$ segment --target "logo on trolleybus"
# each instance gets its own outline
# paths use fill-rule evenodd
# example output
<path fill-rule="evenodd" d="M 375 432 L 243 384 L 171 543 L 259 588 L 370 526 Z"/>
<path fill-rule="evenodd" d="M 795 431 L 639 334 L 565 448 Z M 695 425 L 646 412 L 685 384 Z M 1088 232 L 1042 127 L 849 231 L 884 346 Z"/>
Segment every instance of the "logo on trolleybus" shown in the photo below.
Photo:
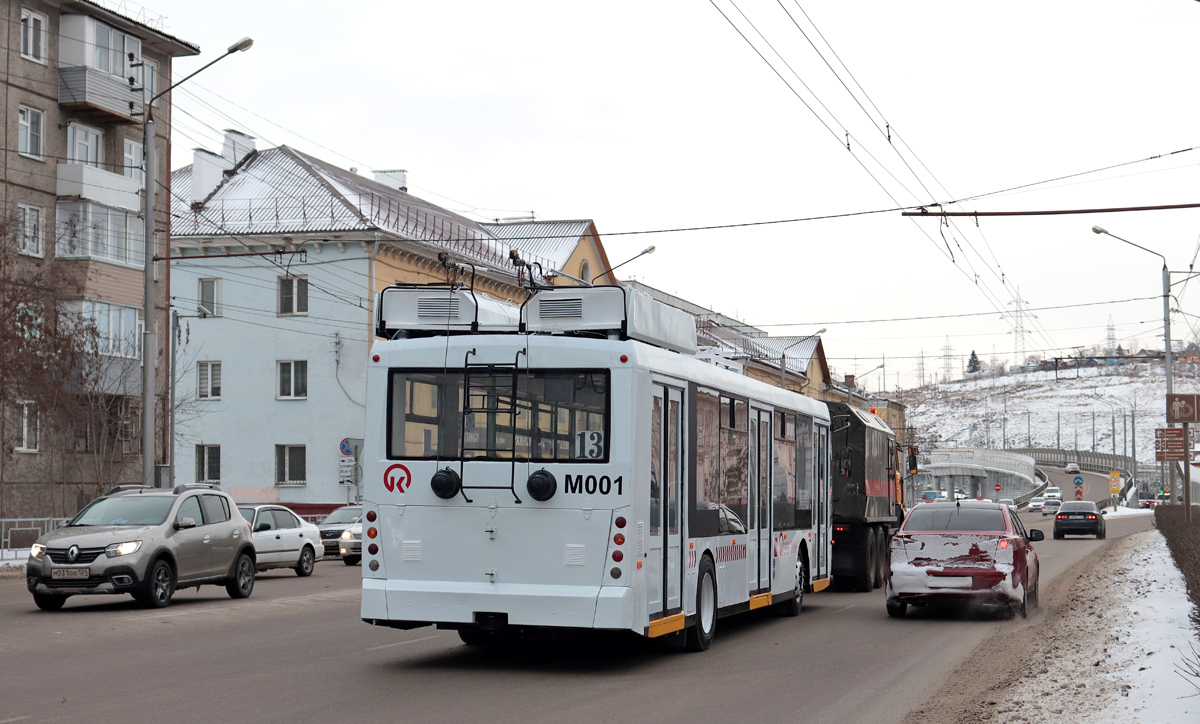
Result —
<path fill-rule="evenodd" d="M 384 475 L 384 485 L 389 492 L 396 491 L 403 493 L 410 487 L 412 480 L 410 471 L 403 464 L 393 464 L 386 469 Z"/>

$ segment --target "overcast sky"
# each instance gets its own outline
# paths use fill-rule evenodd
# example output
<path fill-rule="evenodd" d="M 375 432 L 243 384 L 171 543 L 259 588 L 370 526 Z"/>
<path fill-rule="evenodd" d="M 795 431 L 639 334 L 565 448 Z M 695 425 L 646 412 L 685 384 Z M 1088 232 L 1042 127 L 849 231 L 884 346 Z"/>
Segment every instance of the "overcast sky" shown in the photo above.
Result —
<path fill-rule="evenodd" d="M 176 77 L 196 69 L 243 35 L 255 38 L 252 50 L 223 60 L 176 94 L 173 168 L 188 164 L 195 145 L 219 149 L 219 129 L 235 126 L 259 137 L 259 148 L 287 144 L 349 169 L 406 168 L 412 193 L 479 220 L 535 213 L 538 219 L 594 218 L 614 263 L 654 243 L 658 251 L 623 268 L 638 280 L 755 324 L 779 334 L 808 334 L 822 327 L 830 364 L 840 373 L 865 373 L 886 358 L 887 387 L 915 385 L 918 356 L 924 349 L 927 373 L 941 372 L 947 335 L 955 353 L 1014 360 L 1012 301 L 1017 293 L 1033 308 L 1150 297 L 1147 301 L 1042 311 L 1025 321 L 1027 350 L 1048 356 L 1103 342 L 1110 314 L 1124 346 L 1162 347 L 1161 259 L 1090 231 L 1094 224 L 1165 255 L 1172 269 L 1187 270 L 1200 240 L 1200 210 L 956 220 L 952 227 L 902 217 L 899 211 L 814 221 L 640 235 L 625 232 L 796 219 L 945 202 L 1200 146 L 1196 72 L 1200 3 L 1187 0 L 1013 2 L 766 0 L 644 0 L 638 2 L 307 2 L 148 0 L 147 12 L 164 16 L 167 31 L 201 45 L 202 56 L 176 62 Z M 1199 150 L 947 207 L 953 210 L 990 211 L 1102 208 L 1197 202 Z M 992 315 L 929 321 L 849 322 L 978 312 Z M 1183 312 L 1198 311 L 1199 281 L 1181 297 Z M 1175 314 L 1173 336 L 1190 336 L 1195 319 Z M 791 85 L 790 89 L 731 25 L 730 19 Z M 862 381 L 877 390 L 882 370 Z"/>

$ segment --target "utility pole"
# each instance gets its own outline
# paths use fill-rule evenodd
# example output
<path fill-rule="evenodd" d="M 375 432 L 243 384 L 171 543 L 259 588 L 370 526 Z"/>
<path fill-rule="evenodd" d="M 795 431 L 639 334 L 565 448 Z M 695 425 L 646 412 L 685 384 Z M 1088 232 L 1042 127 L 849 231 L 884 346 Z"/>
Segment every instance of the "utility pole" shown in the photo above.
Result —
<path fill-rule="evenodd" d="M 1005 392 L 1003 396 L 1003 410 L 1004 408 L 1002 427 L 1002 449 L 1007 449 L 1007 434 L 1006 430 L 1007 418 L 1007 393 Z"/>
<path fill-rule="evenodd" d="M 1031 449 L 1033 448 L 1032 442 L 1031 431 L 1031 418 L 1030 420 L 1031 413 L 1027 409 L 1027 447 Z"/>
<path fill-rule="evenodd" d="M 1056 429 L 1056 448 L 1060 450 L 1062 449 L 1061 442 L 1061 410 L 1058 410 L 1057 414 Z"/>
<path fill-rule="evenodd" d="M 1095 414 L 1094 407 L 1091 408 L 1092 426 L 1092 452 L 1096 452 L 1096 439 Z"/>

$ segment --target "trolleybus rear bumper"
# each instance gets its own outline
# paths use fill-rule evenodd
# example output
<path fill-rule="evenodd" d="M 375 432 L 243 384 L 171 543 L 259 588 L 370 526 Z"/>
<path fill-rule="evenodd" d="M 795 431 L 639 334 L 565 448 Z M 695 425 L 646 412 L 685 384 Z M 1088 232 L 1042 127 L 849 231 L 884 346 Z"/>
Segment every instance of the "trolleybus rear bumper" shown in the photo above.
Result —
<path fill-rule="evenodd" d="M 363 581 L 361 616 L 364 621 L 407 628 L 430 624 L 474 624 L 477 614 L 505 614 L 509 625 L 526 626 L 642 630 L 643 625 L 634 623 L 634 590 L 619 586 L 580 586 L 371 579 L 366 577 Z"/>

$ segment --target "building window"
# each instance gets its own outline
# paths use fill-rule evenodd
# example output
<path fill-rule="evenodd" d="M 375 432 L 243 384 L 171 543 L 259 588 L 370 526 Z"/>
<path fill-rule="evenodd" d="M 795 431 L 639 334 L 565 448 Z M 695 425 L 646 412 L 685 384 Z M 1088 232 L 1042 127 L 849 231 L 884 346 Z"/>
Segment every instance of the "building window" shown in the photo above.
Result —
<path fill-rule="evenodd" d="M 590 263 L 586 259 L 582 261 L 580 269 L 581 279 L 585 282 L 591 283 L 592 279 L 591 280 Z"/>
<path fill-rule="evenodd" d="M 306 447 L 302 445 L 275 445 L 276 457 L 276 479 L 277 485 L 301 485 L 306 484 Z"/>
<path fill-rule="evenodd" d="M 126 78 L 133 75 L 136 83 L 140 83 L 141 66 L 132 66 L 132 63 L 138 63 L 141 59 L 141 40 L 95 21 L 94 28 L 93 67 L 116 76 Z M 134 57 L 131 63 L 130 54 Z"/>
<path fill-rule="evenodd" d="M 20 53 L 22 57 L 44 64 L 47 60 L 45 52 L 47 20 L 45 16 L 39 13 L 23 8 L 21 12 L 20 26 L 21 30 L 21 46 Z"/>
<path fill-rule="evenodd" d="M 21 253 L 40 257 L 43 253 L 42 248 L 42 224 L 43 208 L 22 203 L 18 203 L 17 215 L 18 227 L 18 246 Z"/>
<path fill-rule="evenodd" d="M 57 204 L 56 255 L 65 258 L 93 258 L 141 267 L 145 252 L 144 245 L 144 219 L 135 213 L 82 201 L 64 201 Z"/>
<path fill-rule="evenodd" d="M 133 307 L 127 307 L 100 301 L 84 300 L 82 308 L 83 322 L 94 325 L 96 332 L 97 353 L 104 355 L 136 359 L 140 357 L 141 336 L 139 332 L 141 327 L 140 309 Z"/>
<path fill-rule="evenodd" d="M 278 315 L 306 315 L 308 311 L 308 282 L 307 277 L 288 276 L 278 277 Z"/>
<path fill-rule="evenodd" d="M 16 409 L 15 430 L 16 434 L 15 447 L 16 451 L 30 453 L 39 451 L 39 439 L 40 417 L 36 403 L 30 402 L 24 402 L 17 405 Z"/>
<path fill-rule="evenodd" d="M 23 106 L 19 106 L 18 114 L 19 120 L 18 152 L 23 155 L 32 157 L 41 160 L 43 155 L 43 115 L 41 111 Z"/>
<path fill-rule="evenodd" d="M 220 445 L 196 445 L 196 483 L 219 483 L 221 479 L 220 468 Z"/>
<path fill-rule="evenodd" d="M 143 149 L 142 143 L 129 139 L 125 139 L 123 145 L 124 149 L 123 170 L 123 176 L 137 180 L 141 188 L 144 188 Z"/>
<path fill-rule="evenodd" d="M 200 317 L 222 316 L 221 301 L 221 290 L 220 279 L 210 279 L 198 279 L 198 305 L 197 311 Z"/>
<path fill-rule="evenodd" d="M 149 60 L 143 60 L 142 70 L 144 71 L 143 83 L 144 101 L 147 104 L 152 104 L 152 101 L 157 93 L 157 65 Z"/>
<path fill-rule="evenodd" d="M 68 138 L 67 157 L 68 163 L 86 164 L 95 167 L 99 167 L 102 161 L 102 135 L 100 131 L 77 123 L 69 123 L 67 131 Z"/>
<path fill-rule="evenodd" d="M 305 399 L 307 395 L 307 361 L 278 361 L 278 391 L 278 399 Z"/>
<path fill-rule="evenodd" d="M 198 399 L 221 399 L 221 362 L 204 361 L 197 363 Z"/>

